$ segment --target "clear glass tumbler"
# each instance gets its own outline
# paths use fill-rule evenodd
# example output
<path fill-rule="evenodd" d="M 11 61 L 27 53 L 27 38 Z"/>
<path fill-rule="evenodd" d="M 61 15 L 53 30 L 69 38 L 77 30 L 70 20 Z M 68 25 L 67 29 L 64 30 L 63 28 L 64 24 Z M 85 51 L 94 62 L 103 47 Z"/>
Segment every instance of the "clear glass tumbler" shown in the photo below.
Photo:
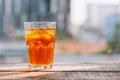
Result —
<path fill-rule="evenodd" d="M 56 27 L 56 23 L 54 22 L 24 22 L 25 38 L 27 48 L 28 58 L 28 63 L 30 68 L 35 70 L 50 69 L 52 68 L 53 63 L 54 51 L 55 37 Z"/>

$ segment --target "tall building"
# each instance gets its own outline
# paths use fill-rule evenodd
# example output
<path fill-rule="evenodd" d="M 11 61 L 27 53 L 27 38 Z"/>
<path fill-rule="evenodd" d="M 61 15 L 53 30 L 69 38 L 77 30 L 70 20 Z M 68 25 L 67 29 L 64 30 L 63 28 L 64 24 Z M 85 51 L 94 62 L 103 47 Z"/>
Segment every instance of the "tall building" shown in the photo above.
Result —
<path fill-rule="evenodd" d="M 3 36 L 3 15 L 4 13 L 3 14 L 4 10 L 4 6 L 3 1 L 5 0 L 0 0 L 0 36 Z"/>
<path fill-rule="evenodd" d="M 24 30 L 23 31 L 24 27 L 24 22 L 27 21 L 39 21 L 37 22 L 44 21 L 53 21 L 57 22 L 57 29 L 61 29 L 66 31 L 67 26 L 69 19 L 68 21 L 69 13 L 69 5 L 70 1 L 68 0 L 0 0 L 0 35 L 2 38 L 4 34 L 5 37 L 10 37 L 20 35 L 18 34 L 23 34 Z"/>
<path fill-rule="evenodd" d="M 69 29 L 70 29 L 69 31 L 72 35 L 73 36 L 76 38 L 79 36 L 80 27 L 84 26 L 82 25 L 84 24 L 89 23 L 93 26 L 91 27 L 99 28 L 97 29 L 101 30 L 102 37 L 104 37 L 104 40 L 108 41 L 109 40 L 113 39 L 113 37 L 112 37 L 115 30 L 116 23 L 120 20 L 120 0 L 114 0 L 116 1 L 112 0 L 71 0 L 71 6 L 70 19 L 70 23 L 71 25 Z"/>

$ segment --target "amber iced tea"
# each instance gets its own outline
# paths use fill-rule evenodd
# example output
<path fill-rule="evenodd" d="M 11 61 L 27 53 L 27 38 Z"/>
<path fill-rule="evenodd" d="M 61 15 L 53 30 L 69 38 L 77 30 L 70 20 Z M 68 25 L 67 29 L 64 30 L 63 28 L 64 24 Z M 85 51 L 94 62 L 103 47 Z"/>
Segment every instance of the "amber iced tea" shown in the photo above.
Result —
<path fill-rule="evenodd" d="M 33 28 L 29 29 L 25 29 L 25 36 L 26 42 L 28 53 L 28 61 L 29 65 L 34 66 L 34 67 L 37 66 L 37 67 L 39 66 L 43 66 L 44 68 L 48 66 L 48 65 L 51 66 L 52 66 L 53 60 L 54 50 L 55 34 L 55 29 L 53 28 L 42 28 L 44 29 L 40 28 Z"/>

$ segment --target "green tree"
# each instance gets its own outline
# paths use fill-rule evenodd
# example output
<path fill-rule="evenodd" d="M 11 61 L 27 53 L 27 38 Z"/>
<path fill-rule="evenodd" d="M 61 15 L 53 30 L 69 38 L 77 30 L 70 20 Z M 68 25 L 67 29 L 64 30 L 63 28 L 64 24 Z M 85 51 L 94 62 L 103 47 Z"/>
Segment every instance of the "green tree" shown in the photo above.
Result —
<path fill-rule="evenodd" d="M 120 52 L 120 24 L 118 23 L 117 22 L 116 26 L 115 30 L 116 28 L 115 33 L 112 34 L 114 34 L 113 39 L 111 42 L 108 42 L 108 49 L 112 49 L 110 50 L 117 52 L 115 51 Z"/>

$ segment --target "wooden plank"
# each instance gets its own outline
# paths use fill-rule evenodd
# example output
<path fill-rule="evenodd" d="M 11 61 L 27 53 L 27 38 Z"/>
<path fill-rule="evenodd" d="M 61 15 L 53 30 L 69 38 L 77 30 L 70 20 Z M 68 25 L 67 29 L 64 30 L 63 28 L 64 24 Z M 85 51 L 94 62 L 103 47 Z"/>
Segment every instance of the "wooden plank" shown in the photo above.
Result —
<path fill-rule="evenodd" d="M 119 80 L 120 78 L 120 63 L 119 61 L 115 61 L 114 62 L 110 62 L 106 63 L 108 62 L 103 63 L 105 62 L 95 63 L 78 63 L 80 62 L 76 63 L 55 63 L 52 69 L 50 70 L 35 71 L 28 69 L 28 67 L 27 63 L 17 64 L 1 64 L 0 67 L 0 80 Z"/>
<path fill-rule="evenodd" d="M 38 80 L 42 79 L 46 79 L 45 80 L 49 79 L 56 80 L 62 79 L 67 80 L 78 80 L 76 79 L 81 80 L 85 80 L 83 79 L 88 80 L 119 80 L 120 78 L 120 74 L 119 76 L 120 72 L 118 73 L 114 72 L 116 73 L 111 72 L 107 73 L 109 72 L 25 72 L 27 73 L 15 74 L 8 75 L 2 76 L 0 76 L 0 80 L 5 80 L 3 79 L 12 80 L 27 80 L 25 79 L 30 80 L 32 80 L 33 79 L 35 80 L 40 79 Z"/>
<path fill-rule="evenodd" d="M 58 71 L 94 71 L 92 72 L 96 71 L 94 72 L 98 71 L 98 72 L 102 71 L 100 72 L 105 71 L 111 72 L 109 71 L 114 72 L 114 71 L 119 72 L 120 70 L 120 62 L 117 61 L 117 64 L 116 62 L 110 63 L 105 63 L 107 64 L 103 63 L 72 63 L 74 64 L 69 63 L 65 63 L 61 64 L 57 63 L 54 64 L 52 69 L 42 70 L 42 72 L 49 71 L 53 72 Z M 23 72 L 29 72 L 34 70 L 30 70 L 28 67 L 27 63 L 23 63 L 21 64 L 1 64 L 0 67 L 0 71 L 2 72 L 6 72 L 4 71 L 9 72 L 7 71 L 11 72 L 9 71 L 14 72 L 12 71 L 16 72 L 14 71 L 18 72 L 16 71 L 20 72 L 18 71 Z"/>

